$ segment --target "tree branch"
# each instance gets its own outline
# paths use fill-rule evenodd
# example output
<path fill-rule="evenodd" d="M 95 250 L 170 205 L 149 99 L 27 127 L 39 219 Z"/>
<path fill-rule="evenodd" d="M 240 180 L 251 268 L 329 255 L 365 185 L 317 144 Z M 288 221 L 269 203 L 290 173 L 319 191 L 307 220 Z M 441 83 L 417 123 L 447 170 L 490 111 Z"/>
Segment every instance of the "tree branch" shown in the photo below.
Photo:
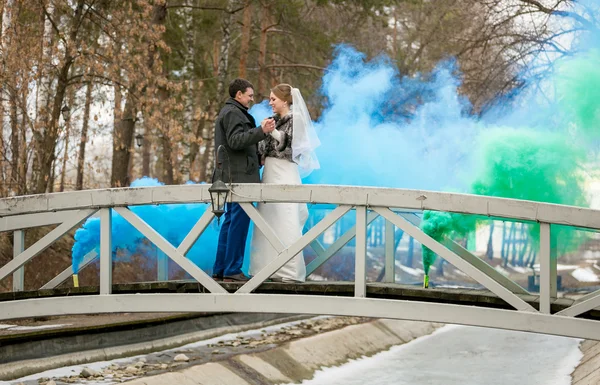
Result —
<path fill-rule="evenodd" d="M 545 13 L 549 15 L 555 15 L 574 19 L 582 25 L 591 30 L 596 30 L 599 28 L 591 22 L 575 12 L 558 10 L 556 6 L 562 2 L 558 2 L 555 7 L 551 8 L 546 7 L 537 0 L 519 0 L 522 2 L 533 6 L 537 8 L 541 12 Z"/>
<path fill-rule="evenodd" d="M 323 71 L 327 70 L 326 69 L 326 68 L 308 64 L 272 64 L 270 65 L 266 65 L 265 68 L 281 68 L 288 67 L 301 68 L 305 68 Z"/>

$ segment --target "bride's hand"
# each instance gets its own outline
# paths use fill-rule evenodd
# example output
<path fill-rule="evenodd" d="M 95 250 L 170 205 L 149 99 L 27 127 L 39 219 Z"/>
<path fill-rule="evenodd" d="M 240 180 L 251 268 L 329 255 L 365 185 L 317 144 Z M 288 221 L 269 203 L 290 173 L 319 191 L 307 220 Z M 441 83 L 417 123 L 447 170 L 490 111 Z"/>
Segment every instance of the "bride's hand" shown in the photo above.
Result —
<path fill-rule="evenodd" d="M 261 123 L 262 131 L 266 134 L 267 134 L 271 132 L 275 129 L 275 122 L 273 118 L 265 118 Z"/>

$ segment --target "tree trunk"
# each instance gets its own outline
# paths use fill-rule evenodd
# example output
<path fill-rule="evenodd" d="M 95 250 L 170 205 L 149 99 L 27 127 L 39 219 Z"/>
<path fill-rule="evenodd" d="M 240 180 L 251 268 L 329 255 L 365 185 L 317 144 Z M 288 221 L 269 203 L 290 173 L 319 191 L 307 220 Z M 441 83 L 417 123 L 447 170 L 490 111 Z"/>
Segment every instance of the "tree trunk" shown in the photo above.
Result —
<path fill-rule="evenodd" d="M 55 156 L 51 166 L 50 176 L 49 174 L 47 185 L 48 185 L 47 190 L 47 192 L 52 193 L 54 192 L 54 186 L 56 167 L 56 158 Z"/>
<path fill-rule="evenodd" d="M 151 158 L 150 153 L 152 143 L 149 137 L 148 133 L 145 133 L 143 137 L 142 152 L 142 172 L 143 176 L 151 177 L 150 158 Z"/>
<path fill-rule="evenodd" d="M 246 78 L 247 62 L 249 48 L 249 44 L 251 35 L 252 9 L 252 0 L 246 0 L 244 5 L 243 20 L 243 25 L 241 37 L 240 57 L 239 70 L 239 77 Z"/>
<path fill-rule="evenodd" d="M 190 146 L 189 160 L 190 164 L 190 179 L 200 181 L 201 176 L 200 171 L 197 166 L 199 162 L 196 162 L 199 152 L 200 148 L 200 144 L 203 140 L 203 134 L 206 124 L 206 120 L 204 112 L 197 123 L 196 128 L 194 139 Z"/>
<path fill-rule="evenodd" d="M 9 91 L 10 98 L 9 102 L 10 106 L 10 115 L 11 137 L 11 166 L 10 164 L 11 171 L 10 184 L 12 187 L 8 190 L 15 192 L 19 191 L 21 182 L 19 179 L 18 169 L 19 161 L 19 154 L 20 146 L 19 142 L 20 136 L 20 129 L 18 119 L 17 102 L 17 92 L 14 88 Z"/>
<path fill-rule="evenodd" d="M 225 83 L 228 76 L 228 58 L 231 41 L 231 27 L 233 12 L 235 4 L 235 0 L 229 0 L 228 3 L 226 12 L 223 16 L 221 25 L 222 35 L 219 60 L 218 75 L 217 92 L 215 100 L 222 101 L 225 85 Z M 205 154 L 205 164 L 204 180 L 207 181 L 211 179 L 214 167 L 214 129 L 209 131 L 209 137 L 206 143 Z M 211 103 L 210 116 L 212 117 L 216 117 L 216 110 L 215 103 Z"/>
<path fill-rule="evenodd" d="M 161 139 L 163 150 L 163 181 L 165 185 L 171 185 L 174 183 L 174 179 L 172 157 L 172 145 L 168 133 L 167 129 L 167 133 L 163 134 Z"/>
<path fill-rule="evenodd" d="M 85 163 L 85 154 L 87 139 L 87 135 L 89 126 L 90 112 L 91 98 L 92 100 L 93 82 L 88 82 L 86 86 L 86 94 L 82 127 L 79 150 L 78 156 L 77 169 L 76 190 L 82 190 L 83 188 L 84 169 Z M 116 103 L 116 97 L 115 100 Z"/>
<path fill-rule="evenodd" d="M 228 62 L 229 50 L 231 42 L 231 27 L 233 15 L 233 9 L 235 5 L 235 0 L 229 0 L 227 6 L 226 12 L 223 16 L 221 25 L 222 35 L 219 58 L 217 91 L 217 96 L 216 100 L 221 100 L 225 86 L 224 86 L 228 76 Z"/>
<path fill-rule="evenodd" d="M 68 58 L 69 60 L 64 63 L 58 78 L 57 92 L 55 96 L 48 126 L 44 132 L 38 151 L 39 167 L 39 173 L 35 189 L 35 193 L 44 193 L 48 190 L 51 177 L 52 169 L 56 157 L 55 152 L 58 135 L 58 123 L 61 112 L 62 104 L 64 100 L 67 84 L 68 75 L 72 62 L 72 58 Z"/>
<path fill-rule="evenodd" d="M 20 126 L 20 147 L 19 153 L 20 159 L 18 165 L 18 169 L 19 179 L 21 182 L 19 185 L 18 195 L 25 195 L 27 192 L 27 172 L 29 167 L 28 162 L 29 149 L 27 141 L 27 125 L 25 121 L 26 117 L 25 113 L 21 111 L 23 115 L 22 122 Z M 21 100 L 28 100 L 28 87 L 22 87 L 21 92 Z"/>
<path fill-rule="evenodd" d="M 3 56 L 7 55 L 10 48 L 10 35 L 9 30 L 12 24 L 12 16 L 14 5 L 14 0 L 7 0 L 3 2 L 1 13 L 1 34 L 0 38 L 1 46 L 1 55 Z M 2 186 L 0 189 L 0 196 L 4 196 L 11 190 L 10 186 L 14 181 L 14 176 L 9 179 L 8 170 L 8 165 L 4 156 L 0 157 L 0 173 Z M 5 114 L 9 108 L 12 109 L 12 106 L 7 106 L 6 101 L 9 97 L 12 101 L 11 92 L 3 86 L 2 92 L 0 94 L 0 117 L 4 118 Z M 7 152 L 6 144 L 4 140 L 3 124 L 0 124 L 0 152 L 5 155 Z M 4 64 L 4 60 L 2 60 L 3 64 L 2 70 L 2 74 L 4 74 L 6 70 Z M 11 174 L 14 174 L 14 170 L 11 170 Z M 15 159 L 13 154 L 13 159 Z"/>
<path fill-rule="evenodd" d="M 40 145 L 37 152 L 39 171 L 35 187 L 35 193 L 43 193 L 49 190 L 49 179 L 53 179 L 50 174 L 54 172 L 52 168 L 55 162 L 55 153 L 56 143 L 58 136 L 58 123 L 62 106 L 68 85 L 67 83 L 68 77 L 74 58 L 71 54 L 71 50 L 67 48 L 62 65 L 58 73 L 56 93 L 53 100 L 50 117 L 46 128 L 42 136 Z M 78 0 L 68 40 L 69 45 L 76 44 L 76 36 L 83 13 L 84 4 L 84 0 Z"/>
<path fill-rule="evenodd" d="M 262 9 L 261 28 L 260 32 L 259 53 L 258 61 L 259 71 L 259 75 L 257 87 L 255 91 L 257 94 L 258 101 L 265 95 L 266 75 L 266 66 L 267 44 L 267 31 L 269 26 L 270 18 L 270 12 L 269 8 L 265 5 L 263 5 Z"/>
<path fill-rule="evenodd" d="M 120 122 L 116 124 L 113 136 L 113 153 L 111 183 L 111 187 L 121 187 L 128 186 L 130 182 L 128 174 L 131 154 L 129 149 L 133 139 L 135 120 L 137 113 L 137 107 L 134 103 L 135 97 L 133 93 L 137 85 L 131 85 L 127 97 L 124 110 Z M 164 24 L 167 14 L 167 2 L 153 6 L 153 14 L 152 23 L 156 25 L 159 24 Z M 151 69 L 154 65 L 154 56 L 156 52 L 156 45 L 150 49 L 147 63 L 147 67 Z M 145 89 L 140 92 L 144 93 Z"/>
<path fill-rule="evenodd" d="M 65 120 L 65 145 L 63 158 L 62 162 L 62 166 L 60 184 L 59 191 L 62 192 L 64 191 L 64 187 L 66 175 L 66 171 L 68 155 L 69 146 L 70 126 L 70 119 Z"/>
<path fill-rule="evenodd" d="M 116 117 L 113 136 L 113 152 L 111 176 L 111 187 L 125 187 L 129 185 L 128 167 L 130 154 L 129 149 L 131 143 L 133 139 L 133 135 L 135 122 L 135 117 L 137 113 L 134 103 L 134 96 L 128 93 L 123 113 L 120 117 Z M 115 102 L 115 115 L 118 113 Z"/>

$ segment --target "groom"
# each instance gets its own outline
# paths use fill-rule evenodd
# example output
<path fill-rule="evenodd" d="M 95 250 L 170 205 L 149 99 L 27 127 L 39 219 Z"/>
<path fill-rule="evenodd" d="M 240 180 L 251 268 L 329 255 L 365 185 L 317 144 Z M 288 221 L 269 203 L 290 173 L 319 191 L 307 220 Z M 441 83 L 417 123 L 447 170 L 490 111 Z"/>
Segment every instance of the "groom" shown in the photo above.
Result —
<path fill-rule="evenodd" d="M 229 97 L 217 118 L 215 128 L 215 153 L 218 157 L 218 149 L 222 144 L 226 151 L 225 159 L 218 159 L 223 165 L 223 182 L 228 183 L 260 183 L 258 149 L 257 144 L 275 129 L 275 122 L 270 117 L 262 121 L 261 126 L 257 127 L 254 119 L 248 112 L 248 108 L 254 97 L 253 85 L 247 80 L 239 78 L 233 80 L 229 86 Z M 213 270 L 213 278 L 228 281 L 246 281 L 250 279 L 244 275 L 241 270 L 250 220 L 248 216 L 238 203 L 227 203 L 225 218 L 220 231 L 216 258 Z"/>

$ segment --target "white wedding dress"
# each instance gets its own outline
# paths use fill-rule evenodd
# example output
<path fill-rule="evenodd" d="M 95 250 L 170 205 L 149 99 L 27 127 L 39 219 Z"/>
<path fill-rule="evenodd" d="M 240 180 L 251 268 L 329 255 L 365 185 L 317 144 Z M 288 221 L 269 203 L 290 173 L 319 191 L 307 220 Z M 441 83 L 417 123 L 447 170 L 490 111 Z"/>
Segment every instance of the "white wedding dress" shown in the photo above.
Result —
<path fill-rule="evenodd" d="M 257 210 L 274 231 L 285 247 L 290 246 L 300 238 L 308 215 L 307 204 L 289 203 L 258 203 Z M 263 173 L 262 183 L 283 184 L 302 184 L 297 164 L 284 159 L 280 159 L 272 157 L 266 157 Z M 270 263 L 277 258 L 278 254 L 257 226 L 255 226 L 251 243 L 250 274 L 255 275 Z M 306 278 L 306 267 L 302 251 L 271 276 L 273 280 L 292 282 L 304 282 Z"/>

